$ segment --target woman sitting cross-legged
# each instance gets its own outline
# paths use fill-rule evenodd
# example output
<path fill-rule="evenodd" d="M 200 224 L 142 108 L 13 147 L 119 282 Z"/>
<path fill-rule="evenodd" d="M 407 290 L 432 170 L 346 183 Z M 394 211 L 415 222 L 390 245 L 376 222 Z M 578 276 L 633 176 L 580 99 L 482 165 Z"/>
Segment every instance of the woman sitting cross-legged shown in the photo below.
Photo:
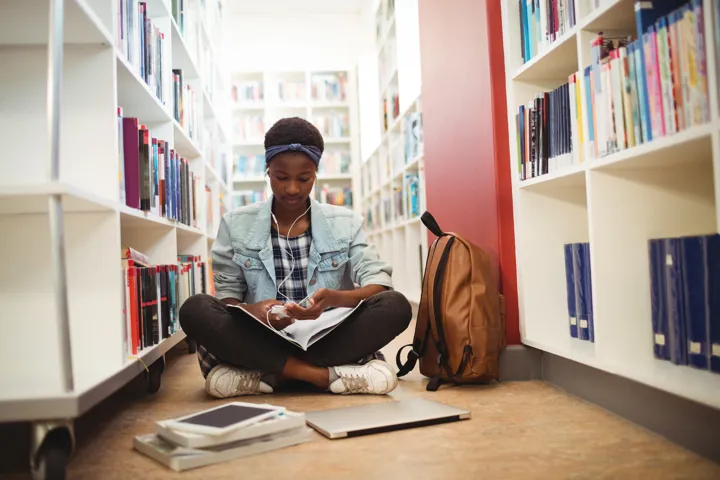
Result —
<path fill-rule="evenodd" d="M 265 136 L 266 164 L 273 195 L 265 202 L 237 209 L 223 216 L 212 250 L 212 262 L 216 295 L 197 294 L 186 300 L 180 310 L 180 324 L 189 337 L 196 341 L 207 394 L 222 398 L 247 394 L 270 393 L 286 380 L 302 381 L 333 393 L 347 394 L 354 393 L 385 394 L 397 387 L 396 374 L 377 352 L 408 327 L 412 314 L 410 305 L 403 295 L 393 290 L 390 265 L 380 260 L 374 247 L 366 240 L 361 217 L 347 208 L 320 203 L 310 198 L 325 143 L 320 133 L 311 123 L 299 118 L 285 118 L 275 123 Z M 298 322 L 312 322 L 329 307 L 356 307 L 362 301 L 361 305 L 340 325 L 305 351 L 282 338 L 239 309 L 227 305 L 238 304 L 279 331 Z M 269 313 L 273 305 L 285 305 L 287 318 Z"/>

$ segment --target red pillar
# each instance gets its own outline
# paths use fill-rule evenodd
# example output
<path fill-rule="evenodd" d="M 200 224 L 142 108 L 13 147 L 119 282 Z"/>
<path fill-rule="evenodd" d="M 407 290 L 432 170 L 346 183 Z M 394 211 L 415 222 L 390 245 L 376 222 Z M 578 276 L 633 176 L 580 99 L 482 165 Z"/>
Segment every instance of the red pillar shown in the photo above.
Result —
<path fill-rule="evenodd" d="M 423 111 L 427 210 L 433 214 L 442 228 L 459 234 L 486 250 L 494 258 L 506 303 L 506 336 L 508 344 L 520 344 L 512 200 L 509 154 L 501 16 L 499 0 L 419 0 L 419 20 L 422 79 L 422 107 Z"/>

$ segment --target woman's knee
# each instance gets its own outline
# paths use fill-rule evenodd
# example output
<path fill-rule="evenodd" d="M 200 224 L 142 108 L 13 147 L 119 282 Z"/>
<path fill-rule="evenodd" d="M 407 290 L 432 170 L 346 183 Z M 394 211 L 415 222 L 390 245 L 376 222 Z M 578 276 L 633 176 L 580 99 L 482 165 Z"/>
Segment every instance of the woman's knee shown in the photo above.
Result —
<path fill-rule="evenodd" d="M 181 306 L 179 310 L 179 320 L 181 328 L 188 334 L 194 331 L 196 325 L 206 320 L 207 315 L 218 300 L 214 297 L 208 294 L 200 293 L 187 298 Z"/>
<path fill-rule="evenodd" d="M 385 321 L 392 322 L 397 328 L 399 334 L 407 329 L 412 319 L 412 306 L 405 296 L 400 292 L 392 290 L 388 290 L 377 295 L 377 301 L 376 308 L 381 311 Z"/>

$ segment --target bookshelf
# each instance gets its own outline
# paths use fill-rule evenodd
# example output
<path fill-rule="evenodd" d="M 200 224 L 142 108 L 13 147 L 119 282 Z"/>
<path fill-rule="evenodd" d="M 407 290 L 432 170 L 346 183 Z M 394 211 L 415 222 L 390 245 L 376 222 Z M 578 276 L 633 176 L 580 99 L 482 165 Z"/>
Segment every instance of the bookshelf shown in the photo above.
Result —
<path fill-rule="evenodd" d="M 422 104 L 419 94 L 419 56 L 413 57 L 418 52 L 418 42 L 413 33 L 417 34 L 417 2 L 383 0 L 374 13 L 374 36 L 377 48 L 377 92 L 379 143 L 361 165 L 361 185 L 362 211 L 369 240 L 376 245 L 380 256 L 394 264 L 393 280 L 396 289 L 404 294 L 412 303 L 420 304 L 422 278 L 427 252 L 427 233 L 419 218 L 425 210 L 425 183 L 422 126 Z"/>
<path fill-rule="evenodd" d="M 156 342 L 132 354 L 129 345 L 121 248 L 131 247 L 147 255 L 153 265 L 179 265 L 179 255 L 192 255 L 206 261 L 221 213 L 229 204 L 227 132 L 221 106 L 225 89 L 221 73 L 213 66 L 220 12 L 219 1 L 185 1 L 182 21 L 175 21 L 172 0 L 148 0 L 144 5 L 156 46 L 162 42 L 162 55 L 153 49 L 152 66 L 144 79 L 138 62 L 127 53 L 129 31 L 120 25 L 121 7 L 140 8 L 140 3 L 121 0 L 32 0 L 0 4 L 0 61 L 4 67 L 0 85 L 0 138 L 6 146 L 0 164 L 0 257 L 6 274 L 0 282 L 0 312 L 5 330 L 0 346 L 0 421 L 33 421 L 32 469 L 52 476 L 62 471 L 73 444 L 72 421 L 140 373 L 148 372 L 149 392 L 158 389 L 164 353 L 186 337 L 181 329 L 161 332 Z M 192 213 L 184 222 L 163 213 L 160 202 L 153 212 L 130 207 L 126 180 L 124 138 L 119 128 L 118 107 L 125 118 L 134 118 L 183 158 L 196 183 L 194 199 L 189 184 L 183 192 L 196 204 L 183 210 Z M 185 112 L 194 111 L 193 117 L 175 118 L 171 69 L 180 69 L 195 95 L 184 99 Z M 16 368 L 21 357 L 27 360 L 25 368 Z M 165 165 L 171 165 L 169 153 Z"/>
<path fill-rule="evenodd" d="M 357 209 L 357 203 L 352 194 L 357 191 L 357 172 L 359 145 L 356 78 L 352 71 L 328 70 L 292 71 L 237 72 L 232 75 L 233 123 L 233 208 L 266 199 L 269 191 L 265 177 L 264 142 L 265 132 L 280 118 L 296 116 L 310 120 L 323 134 L 326 149 L 321 160 L 315 196 L 318 200 Z"/>
<path fill-rule="evenodd" d="M 616 66 L 614 54 L 609 57 L 608 76 L 603 78 L 603 66 L 598 66 L 599 78 L 612 82 L 617 71 L 622 93 L 627 84 L 628 95 L 613 96 L 617 89 L 610 84 L 605 97 L 598 96 L 595 83 L 585 83 L 586 70 L 596 59 L 592 43 L 601 31 L 606 39 L 637 34 L 634 0 L 577 0 L 560 2 L 569 9 L 567 21 L 550 42 L 540 42 L 535 54 L 523 56 L 523 49 L 522 12 L 517 1 L 502 1 L 510 149 L 522 342 L 528 345 L 716 408 L 720 407 L 720 374 L 655 357 L 658 340 L 654 326 L 649 240 L 718 233 L 719 206 L 716 192 L 720 185 L 720 118 L 718 114 L 718 26 L 715 0 L 695 2 L 691 5 L 702 9 L 702 17 L 689 12 L 690 32 L 704 34 L 705 69 L 694 70 L 708 87 L 692 89 L 692 96 L 673 90 L 673 73 L 658 72 L 658 88 L 641 90 L 670 116 L 658 117 L 659 107 L 654 106 L 660 133 L 652 131 L 652 118 L 647 116 L 651 137 L 643 133 L 639 80 Z M 571 337 L 563 245 L 588 242 L 590 275 L 588 304 L 594 338 L 593 342 Z M 522 134 L 529 116 L 520 109 L 537 108 L 536 95 L 570 84 L 575 73 L 578 80 L 564 97 L 577 100 L 554 107 L 556 112 L 568 112 L 564 127 L 557 128 L 554 159 L 547 159 L 541 130 L 539 155 L 529 154 L 533 147 Z M 691 106 L 698 115 L 681 127 L 663 123 L 676 119 L 679 105 Z M 675 44 L 668 27 L 668 44 L 695 56 L 703 50 L 690 44 Z M 545 31 L 547 6 L 558 1 L 542 3 L 538 18 L 540 32 Z M 648 68 L 632 69 L 628 60 L 628 69 L 648 76 Z M 698 18 L 702 18 L 702 29 L 692 30 Z M 608 105 L 616 107 L 611 114 L 602 113 Z M 705 119 L 701 115 L 703 105 L 707 108 Z M 624 107 L 628 105 L 630 116 L 625 116 Z M 625 54 L 618 49 L 619 60 Z"/>

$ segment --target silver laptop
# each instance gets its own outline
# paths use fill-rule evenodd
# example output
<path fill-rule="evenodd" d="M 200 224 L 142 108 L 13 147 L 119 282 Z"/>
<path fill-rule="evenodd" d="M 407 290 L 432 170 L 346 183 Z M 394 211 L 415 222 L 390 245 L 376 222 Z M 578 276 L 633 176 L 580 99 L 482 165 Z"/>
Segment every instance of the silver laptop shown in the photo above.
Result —
<path fill-rule="evenodd" d="M 419 398 L 401 400 L 305 413 L 307 424 L 323 435 L 331 439 L 357 436 L 402 429 L 413 428 L 468 419 L 472 416 L 470 411 Z"/>

